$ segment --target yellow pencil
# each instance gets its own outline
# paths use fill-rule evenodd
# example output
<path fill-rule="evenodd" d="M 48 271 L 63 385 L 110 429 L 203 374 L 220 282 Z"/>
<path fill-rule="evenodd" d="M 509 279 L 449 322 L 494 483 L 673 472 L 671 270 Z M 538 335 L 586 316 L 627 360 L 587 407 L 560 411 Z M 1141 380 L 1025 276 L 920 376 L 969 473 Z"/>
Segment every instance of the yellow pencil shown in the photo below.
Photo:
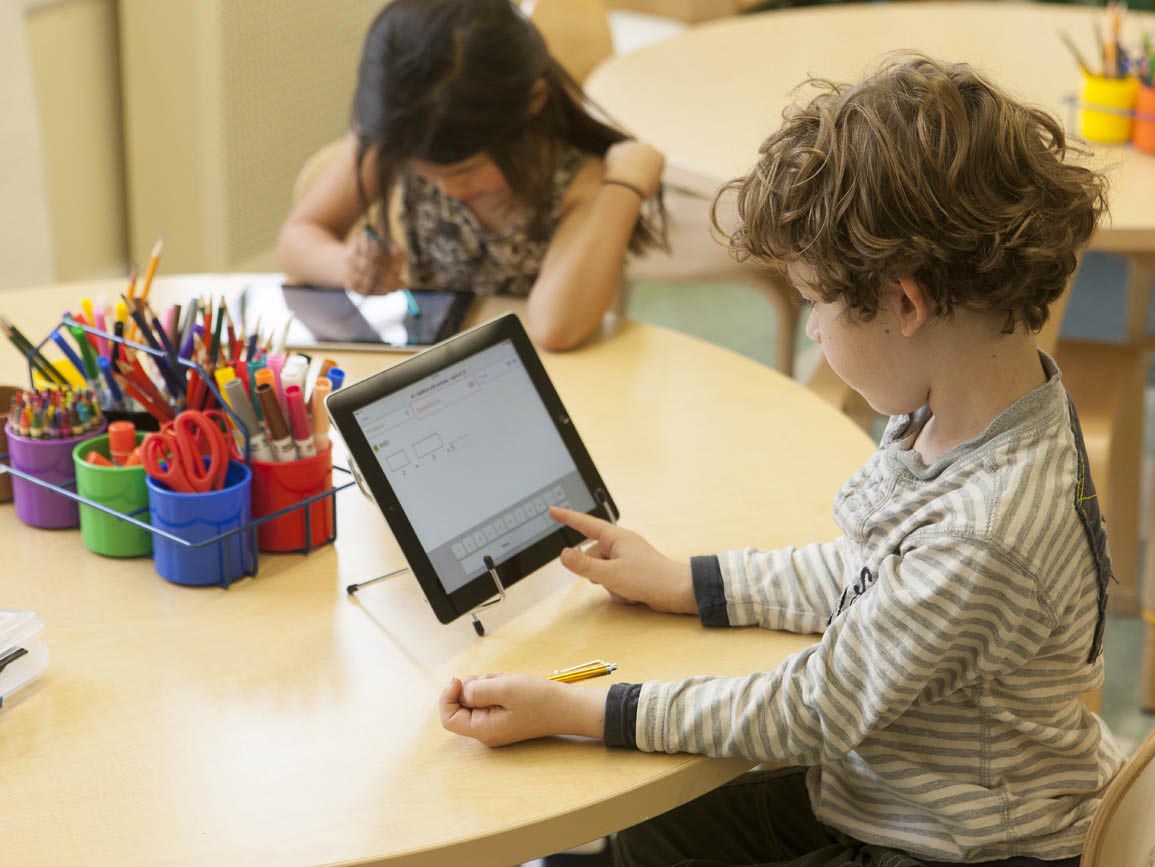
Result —
<path fill-rule="evenodd" d="M 153 247 L 150 256 L 147 266 L 143 285 L 141 293 L 141 304 L 147 304 L 149 293 L 157 270 L 161 253 L 164 243 L 164 237 L 163 235 L 158 238 Z"/>
<path fill-rule="evenodd" d="M 135 263 L 132 267 L 129 278 L 129 283 L 125 297 L 130 301 L 134 298 L 139 274 L 139 268 Z"/>
<path fill-rule="evenodd" d="M 616 671 L 618 666 L 614 663 L 609 663 L 602 660 L 595 660 L 565 669 L 555 670 L 547 679 L 560 682 L 570 683 L 606 675 Z"/>
<path fill-rule="evenodd" d="M 147 302 L 152 283 L 156 273 L 164 243 L 164 235 L 158 238 L 153 247 L 147 265 L 139 299 L 137 306 L 143 310 Z M 129 325 L 130 339 L 135 339 L 137 335 L 137 329 L 135 321 Z M 128 301 L 133 303 L 133 298 L 129 296 Z"/>

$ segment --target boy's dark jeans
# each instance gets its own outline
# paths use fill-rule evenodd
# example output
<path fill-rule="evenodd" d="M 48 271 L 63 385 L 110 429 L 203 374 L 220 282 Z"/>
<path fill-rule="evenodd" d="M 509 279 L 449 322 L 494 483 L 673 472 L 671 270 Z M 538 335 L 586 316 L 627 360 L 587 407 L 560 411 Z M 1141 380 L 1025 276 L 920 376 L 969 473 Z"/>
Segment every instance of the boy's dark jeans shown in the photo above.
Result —
<path fill-rule="evenodd" d="M 676 809 L 619 833 L 614 840 L 614 857 L 617 867 L 786 867 L 953 867 L 957 865 L 923 860 L 892 849 L 857 842 L 822 824 L 812 814 L 803 767 L 748 773 L 722 787 Z M 983 863 L 989 867 L 1078 867 L 1079 857 L 1054 862 L 1022 857 Z"/>

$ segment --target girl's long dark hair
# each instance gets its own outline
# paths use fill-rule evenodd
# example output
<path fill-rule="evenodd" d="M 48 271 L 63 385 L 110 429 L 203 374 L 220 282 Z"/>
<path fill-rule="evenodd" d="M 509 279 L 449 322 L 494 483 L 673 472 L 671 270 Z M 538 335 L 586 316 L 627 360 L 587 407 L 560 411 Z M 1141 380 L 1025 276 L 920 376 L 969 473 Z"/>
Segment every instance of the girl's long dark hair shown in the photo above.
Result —
<path fill-rule="evenodd" d="M 629 138 L 622 131 L 593 117 L 582 89 L 548 53 L 544 40 L 530 21 L 508 0 L 393 0 L 377 15 L 366 36 L 353 103 L 352 124 L 358 140 L 357 177 L 363 208 L 370 207 L 361 174 L 366 155 L 372 150 L 377 158 L 379 197 L 385 204 L 406 161 L 416 159 L 438 164 L 452 164 L 483 153 L 490 157 L 502 172 L 515 195 L 531 208 L 530 232 L 542 237 L 549 214 L 552 176 L 563 144 L 600 157 L 615 143 Z M 660 201 L 638 220 L 629 246 L 632 252 L 665 245 L 665 213 Z M 544 82 L 544 99 L 539 111 L 533 112 L 534 84 Z M 379 231 L 388 238 L 387 206 L 382 208 Z"/>

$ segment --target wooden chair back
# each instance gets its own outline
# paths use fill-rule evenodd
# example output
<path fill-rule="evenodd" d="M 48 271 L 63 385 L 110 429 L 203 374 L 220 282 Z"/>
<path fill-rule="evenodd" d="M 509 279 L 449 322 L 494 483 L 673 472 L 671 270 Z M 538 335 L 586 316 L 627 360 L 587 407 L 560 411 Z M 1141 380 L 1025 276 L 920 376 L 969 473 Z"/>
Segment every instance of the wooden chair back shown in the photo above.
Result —
<path fill-rule="evenodd" d="M 1152 819 L 1155 802 L 1155 731 L 1143 743 L 1111 783 L 1093 820 L 1084 845 L 1080 867 L 1152 867 L 1155 863 L 1155 823 Z"/>
<path fill-rule="evenodd" d="M 552 55 L 577 82 L 581 83 L 598 64 L 613 54 L 613 42 L 605 0 L 523 0 L 520 8 L 541 32 Z"/>

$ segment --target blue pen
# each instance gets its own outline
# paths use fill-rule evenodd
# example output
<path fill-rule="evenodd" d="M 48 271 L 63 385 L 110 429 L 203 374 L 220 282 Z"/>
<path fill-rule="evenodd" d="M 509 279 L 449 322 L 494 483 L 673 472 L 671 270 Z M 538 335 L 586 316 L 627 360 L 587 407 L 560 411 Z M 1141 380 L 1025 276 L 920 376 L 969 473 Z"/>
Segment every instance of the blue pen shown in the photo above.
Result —
<path fill-rule="evenodd" d="M 51 337 L 70 363 L 86 382 L 88 377 L 82 361 L 72 348 L 68 344 L 66 340 L 57 332 L 53 332 Z"/>
<path fill-rule="evenodd" d="M 421 309 L 411 291 L 407 288 L 401 290 L 405 299 L 409 313 L 414 318 L 419 318 L 421 315 Z M 372 226 L 366 223 L 364 230 L 365 235 L 378 245 L 383 246 L 380 238 Z"/>
<path fill-rule="evenodd" d="M 339 368 L 332 368 L 327 372 L 327 377 L 332 385 L 332 391 L 337 391 L 343 384 L 345 377 L 345 372 Z"/>
<path fill-rule="evenodd" d="M 112 373 L 111 363 L 108 358 L 100 355 L 97 359 L 98 366 L 107 386 L 112 403 L 112 407 L 120 409 L 124 407 L 124 397 Z"/>

